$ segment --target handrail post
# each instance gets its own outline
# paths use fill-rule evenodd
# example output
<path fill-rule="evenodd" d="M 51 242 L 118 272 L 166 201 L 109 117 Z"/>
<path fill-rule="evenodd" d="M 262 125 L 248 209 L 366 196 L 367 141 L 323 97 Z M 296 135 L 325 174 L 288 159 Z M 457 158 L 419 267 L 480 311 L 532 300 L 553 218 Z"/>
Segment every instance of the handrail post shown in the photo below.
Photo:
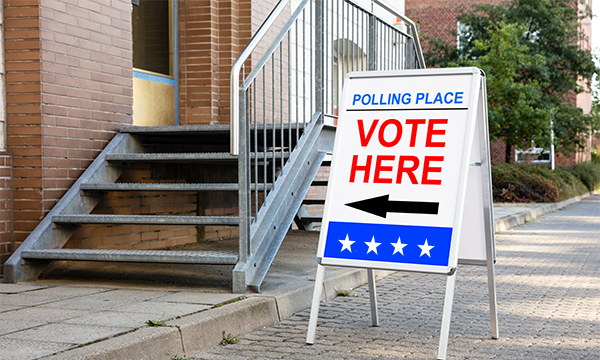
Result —
<path fill-rule="evenodd" d="M 405 49 L 406 56 L 405 54 L 406 62 L 406 67 L 407 69 L 416 68 L 415 63 L 415 56 L 414 51 L 415 47 L 414 46 L 414 41 L 412 38 L 408 38 L 406 42 L 406 51 Z"/>
<path fill-rule="evenodd" d="M 250 113 L 249 97 L 248 90 L 239 89 L 240 103 L 240 134 L 244 135 L 240 137 L 240 154 L 238 160 L 238 173 L 240 188 L 238 196 L 239 196 L 240 229 L 240 262 L 246 263 L 251 248 L 250 243 L 250 222 L 252 218 L 250 199 L 250 147 L 248 140 L 250 137 L 249 113 Z"/>
<path fill-rule="evenodd" d="M 378 58 L 377 49 L 377 41 L 378 37 L 377 32 L 377 22 L 374 15 L 370 13 L 369 17 L 368 32 L 368 62 L 367 64 L 368 70 L 372 71 L 377 70 L 377 62 Z"/>
<path fill-rule="evenodd" d="M 314 46 L 315 52 L 315 102 L 316 108 L 315 112 L 320 112 L 321 114 L 325 114 L 325 106 L 324 91 L 325 87 L 324 68 L 325 57 L 324 40 L 325 35 L 324 22 L 324 15 L 325 17 L 323 2 L 325 0 L 315 0 L 315 42 Z"/>
<path fill-rule="evenodd" d="M 250 222 L 252 217 L 250 199 L 250 156 L 248 139 L 249 129 L 248 119 L 249 107 L 248 95 L 247 90 L 242 89 L 236 91 L 238 98 L 238 111 L 239 127 L 237 130 L 244 136 L 239 136 L 239 141 L 237 148 L 239 152 L 238 159 L 238 179 L 239 187 L 238 196 L 239 218 L 239 262 L 233 272 L 233 293 L 245 293 L 247 285 L 246 272 L 237 270 L 240 263 L 245 265 L 248 261 L 250 248 Z"/>
<path fill-rule="evenodd" d="M 238 194 L 239 218 L 239 261 L 243 263 L 247 262 L 250 249 L 250 223 L 251 215 L 250 192 L 250 163 L 249 159 L 250 155 L 248 140 L 249 136 L 249 127 L 247 115 L 249 108 L 248 99 L 247 90 L 239 89 L 239 132 L 244 136 L 240 136 L 239 147 L 240 153 L 238 159 L 238 166 L 239 190 Z"/>

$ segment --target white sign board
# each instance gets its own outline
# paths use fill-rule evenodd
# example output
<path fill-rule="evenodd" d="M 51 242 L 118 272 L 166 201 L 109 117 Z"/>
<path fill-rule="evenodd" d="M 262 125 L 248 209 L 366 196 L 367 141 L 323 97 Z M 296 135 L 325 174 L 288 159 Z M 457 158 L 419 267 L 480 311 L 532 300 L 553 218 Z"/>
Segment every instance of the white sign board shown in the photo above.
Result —
<path fill-rule="evenodd" d="M 347 77 L 340 105 L 340 112 L 317 258 L 320 265 L 329 265 L 427 272 L 448 274 L 453 272 L 457 265 L 468 179 L 469 169 L 474 151 L 473 146 L 482 77 L 480 70 L 475 68 L 460 68 L 377 72 L 351 73 Z M 485 238 L 479 238 L 479 230 L 475 236 L 485 250 Z M 478 249 L 475 255 L 467 257 L 481 258 Z M 476 229 L 483 229 L 479 222 Z M 477 188 L 481 195 L 481 184 Z"/>

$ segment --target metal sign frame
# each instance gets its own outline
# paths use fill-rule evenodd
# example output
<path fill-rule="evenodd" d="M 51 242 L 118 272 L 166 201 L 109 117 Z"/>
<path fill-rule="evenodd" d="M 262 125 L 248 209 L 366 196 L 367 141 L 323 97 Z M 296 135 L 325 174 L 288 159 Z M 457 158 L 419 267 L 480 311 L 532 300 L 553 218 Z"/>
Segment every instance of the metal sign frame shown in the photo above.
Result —
<path fill-rule="evenodd" d="M 452 245 L 448 267 L 441 270 L 424 268 L 420 266 L 403 266 L 392 270 L 427 272 L 448 275 L 447 280 L 438 353 L 438 359 L 446 359 L 450 322 L 456 277 L 456 265 L 483 265 L 487 267 L 491 331 L 492 338 L 498 339 L 498 323 L 494 267 L 495 259 L 495 248 L 491 183 L 491 176 L 487 106 L 487 98 L 484 72 L 476 68 L 454 68 L 448 69 L 412 70 L 397 72 L 379 72 L 351 73 L 346 77 L 417 76 L 426 76 L 446 74 L 474 74 L 469 103 L 469 111 L 466 130 L 468 143 L 463 147 L 459 186 L 459 190 L 456 207 Z M 458 255 L 461 233 L 465 208 L 465 199 L 468 191 L 480 191 L 483 201 L 474 211 L 483 212 L 483 224 L 477 224 L 483 227 L 484 238 L 470 239 L 469 241 L 485 242 L 485 259 L 459 259 Z M 390 267 L 373 262 L 362 262 L 360 267 L 355 263 L 337 262 L 322 263 L 322 259 L 318 259 L 318 263 L 306 344 L 314 344 L 319 307 L 323 286 L 325 267 L 329 265 L 366 268 L 368 279 L 372 325 L 379 326 L 375 279 L 373 269 L 390 269 Z M 481 172 L 481 184 L 467 184 L 469 168 L 479 168 Z M 471 151 L 478 155 L 479 162 L 469 162 Z M 473 144 L 475 131 L 478 132 L 478 144 Z M 321 241 L 318 255 L 323 253 Z"/>

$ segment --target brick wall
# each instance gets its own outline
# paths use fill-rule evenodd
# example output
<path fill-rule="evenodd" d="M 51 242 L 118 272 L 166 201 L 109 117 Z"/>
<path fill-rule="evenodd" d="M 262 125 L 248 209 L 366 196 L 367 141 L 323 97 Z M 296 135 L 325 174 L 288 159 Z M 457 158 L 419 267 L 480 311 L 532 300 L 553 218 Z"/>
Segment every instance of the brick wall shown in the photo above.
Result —
<path fill-rule="evenodd" d="M 180 113 L 179 124 L 184 125 L 229 123 L 229 75 L 231 66 L 241 50 L 239 38 L 240 4 L 243 0 L 188 0 L 178 2 L 179 30 L 179 75 Z M 197 205 L 198 215 L 216 216 L 221 215 L 238 215 L 237 201 L 233 203 L 224 200 L 220 208 L 208 205 L 199 197 Z M 238 235 L 237 227 L 206 226 L 198 228 L 197 239 L 213 239 Z M 224 208 L 232 205 L 236 207 Z"/>
<path fill-rule="evenodd" d="M 43 217 L 42 206 L 42 152 L 40 59 L 39 22 L 38 0 L 4 0 L 6 76 L 7 108 L 7 148 L 14 156 L 13 171 L 15 234 L 15 245 L 18 246 Z"/>
<path fill-rule="evenodd" d="M 498 4 L 505 0 L 456 0 L 450 1 L 428 0 L 406 0 L 405 5 L 406 9 L 405 14 L 414 21 L 418 26 L 420 34 L 443 40 L 452 45 L 456 45 L 456 36 L 451 33 L 457 31 L 457 16 L 461 13 L 461 9 L 468 8 L 475 4 Z M 427 41 L 423 41 L 422 45 L 426 51 L 427 45 Z"/>
<path fill-rule="evenodd" d="M 5 153 L 0 153 L 0 276 L 3 276 L 3 265 L 12 252 L 11 233 L 11 159 L 9 155 Z"/>
<path fill-rule="evenodd" d="M 239 40 L 240 5 L 238 1 L 219 1 L 218 17 L 219 27 L 218 46 L 219 44 L 218 55 L 218 62 L 219 70 L 216 75 L 219 83 L 219 99 L 217 103 L 218 119 L 219 123 L 229 123 L 230 115 L 230 74 L 232 65 L 243 48 L 247 43 Z"/>
<path fill-rule="evenodd" d="M 587 90 L 577 95 L 576 99 L 576 103 L 578 107 L 582 108 L 584 114 L 588 114 L 591 110 L 592 104 L 592 98 L 591 89 L 582 81 L 579 83 Z M 580 26 L 580 30 L 586 38 L 580 42 L 581 48 L 586 49 L 592 51 L 592 22 L 590 18 L 586 18 L 581 20 Z M 579 7 L 580 11 L 584 11 L 586 6 L 592 7 L 592 0 L 586 0 L 579 3 Z M 588 155 L 591 160 L 591 153 L 588 153 Z"/>
<path fill-rule="evenodd" d="M 179 2 L 179 55 L 180 85 L 179 89 L 180 97 L 180 125 L 217 123 L 218 119 L 217 105 L 218 101 L 218 80 L 216 76 L 218 70 L 218 40 L 218 0 L 192 0 Z"/>
<path fill-rule="evenodd" d="M 501 140 L 496 140 L 490 143 L 490 150 L 491 164 L 494 165 L 506 162 L 505 161 L 506 153 L 506 144 Z M 511 156 L 510 163 L 514 163 L 514 156 Z"/>
<path fill-rule="evenodd" d="M 191 0 L 179 2 L 179 13 L 180 105 L 180 124 L 184 125 L 193 124 L 200 124 L 229 123 L 229 75 L 231 66 L 241 49 L 239 44 L 246 45 L 239 38 L 239 27 L 240 1 L 236 0 L 219 1 L 215 0 Z"/>
<path fill-rule="evenodd" d="M 230 72 L 232 64 L 255 32 L 278 2 L 274 0 L 261 1 L 251 0 L 189 0 L 179 2 L 179 17 L 180 115 L 180 125 L 225 123 L 229 123 Z M 253 62 L 257 61 L 261 52 L 270 44 L 290 13 L 289 5 L 272 31 L 258 47 L 258 51 L 247 64 L 246 75 L 250 70 Z"/>
<path fill-rule="evenodd" d="M 131 61 L 130 0 L 4 0 L 5 25 L 7 116 L 7 150 L 14 155 L 13 169 L 15 240 L 16 247 L 22 242 L 102 149 L 121 125 L 131 123 L 132 68 Z"/>
<path fill-rule="evenodd" d="M 106 145 L 121 125 L 131 124 L 132 104 L 132 63 L 131 4 L 130 0 L 40 0 L 41 69 L 43 160 L 43 212 L 47 213 Z"/>

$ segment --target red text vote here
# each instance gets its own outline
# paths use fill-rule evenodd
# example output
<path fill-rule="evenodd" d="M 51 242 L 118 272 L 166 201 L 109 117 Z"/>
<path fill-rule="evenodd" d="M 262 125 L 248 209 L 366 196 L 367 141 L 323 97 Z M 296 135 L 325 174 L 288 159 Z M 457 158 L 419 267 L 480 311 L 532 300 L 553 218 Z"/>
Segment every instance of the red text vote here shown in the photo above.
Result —
<path fill-rule="evenodd" d="M 361 148 L 374 148 L 373 154 L 367 155 L 353 154 L 349 177 L 350 183 L 400 184 L 441 185 L 440 175 L 444 161 L 443 150 L 446 146 L 446 127 L 449 119 L 407 119 L 403 121 L 392 119 L 366 121 L 360 118 L 356 123 L 358 127 L 358 141 Z M 440 150 L 440 155 L 416 155 L 422 151 L 416 151 L 417 149 L 436 148 Z M 388 154 L 377 154 L 376 149 L 381 149 L 381 147 L 398 149 L 398 153 L 394 155 Z"/>

